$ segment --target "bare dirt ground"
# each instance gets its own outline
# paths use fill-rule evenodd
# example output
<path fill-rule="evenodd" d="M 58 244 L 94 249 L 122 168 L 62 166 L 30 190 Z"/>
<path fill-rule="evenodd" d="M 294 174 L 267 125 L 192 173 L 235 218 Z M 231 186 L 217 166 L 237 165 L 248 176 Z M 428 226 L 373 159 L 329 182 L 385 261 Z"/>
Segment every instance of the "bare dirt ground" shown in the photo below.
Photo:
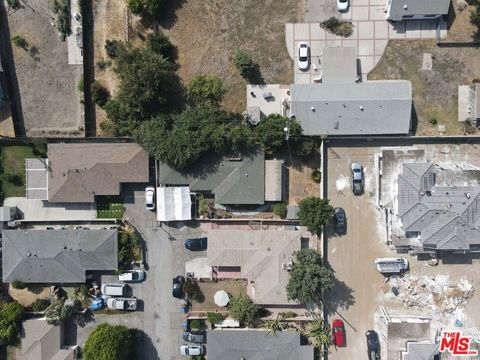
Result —
<path fill-rule="evenodd" d="M 321 165 L 320 162 L 320 155 L 316 150 L 313 155 L 307 160 L 304 160 L 293 157 L 285 159 L 288 167 L 288 205 L 297 205 L 299 201 L 308 196 L 320 196 L 320 184 L 319 184 L 312 180 L 312 173 L 315 169 L 319 169 Z"/>
<path fill-rule="evenodd" d="M 125 0 L 96 0 L 93 2 L 94 24 L 94 62 L 96 65 L 98 61 L 112 61 L 108 57 L 105 50 L 105 44 L 106 40 L 119 40 L 124 41 L 128 40 L 127 13 L 127 5 Z M 103 70 L 96 66 L 95 69 L 95 79 L 109 90 L 113 96 L 116 92 L 118 84 L 118 80 L 113 70 L 112 64 Z M 105 111 L 96 105 L 96 114 L 97 134 L 102 136 L 102 131 L 98 125 L 107 119 Z"/>
<path fill-rule="evenodd" d="M 338 360 L 360 360 L 368 358 L 364 331 L 371 329 L 379 330 L 375 321 L 375 313 L 379 311 L 380 306 L 385 306 L 390 313 L 405 316 L 419 315 L 425 317 L 435 318 L 433 313 L 427 309 L 420 309 L 406 306 L 402 303 L 387 298 L 384 293 L 389 284 L 384 284 L 384 277 L 376 271 L 373 260 L 377 257 L 407 257 L 410 264 L 409 274 L 430 276 L 449 275 L 450 281 L 454 283 L 465 277 L 471 282 L 475 291 L 473 297 L 469 299 L 465 305 L 460 306 L 465 316 L 461 319 L 466 327 L 479 327 L 480 315 L 477 309 L 480 299 L 480 280 L 478 276 L 480 261 L 479 257 L 458 254 L 443 258 L 438 267 L 428 267 L 426 261 L 420 260 L 407 254 L 399 254 L 390 250 L 384 242 L 385 235 L 373 194 L 376 186 L 373 171 L 373 154 L 381 149 L 373 147 L 337 147 L 328 149 L 328 196 L 333 206 L 339 206 L 345 209 L 347 221 L 347 234 L 342 236 L 335 235 L 331 227 L 327 232 L 327 249 L 326 258 L 335 272 L 338 282 L 334 294 L 328 294 L 325 302 L 329 315 L 329 322 L 336 318 L 342 319 L 346 327 L 347 347 L 330 349 L 329 359 Z M 350 186 L 350 174 L 349 165 L 354 161 L 358 161 L 364 166 L 365 180 L 365 194 L 361 196 L 353 196 Z M 451 145 L 452 157 L 448 158 L 455 163 L 463 153 L 471 151 L 469 144 L 459 148 L 455 145 Z M 427 149 L 427 159 L 445 150 L 445 145 L 416 146 Z M 477 155 L 472 155 L 469 162 L 477 166 Z M 382 345 L 382 359 L 386 357 L 386 344 Z M 379 332 L 381 340 L 387 334 Z M 442 154 L 440 160 L 444 161 L 447 155 Z M 450 319 L 456 319 L 451 315 L 445 315 Z"/>
<path fill-rule="evenodd" d="M 284 35 L 284 23 L 289 22 L 294 22 L 300 19 L 303 13 L 303 0 L 266 1 L 242 0 L 233 1 L 223 0 L 185 1 L 176 11 L 176 20 L 173 26 L 167 25 L 166 33 L 178 48 L 179 62 L 180 66 L 179 74 L 186 83 L 197 74 L 211 74 L 219 76 L 224 82 L 227 92 L 224 103 L 227 108 L 234 111 L 243 111 L 245 107 L 245 88 L 246 82 L 240 76 L 230 61 L 231 56 L 239 49 L 249 52 L 255 62 L 259 64 L 263 79 L 268 83 L 291 83 L 293 79 L 293 68 L 285 46 Z"/>
<path fill-rule="evenodd" d="M 8 22 L 11 37 L 18 35 L 24 37 L 29 44 L 29 52 L 12 44 L 13 54 L 20 93 L 23 113 L 27 135 L 35 136 L 50 135 L 70 135 L 77 136 L 83 134 L 83 107 L 80 101 L 81 94 L 76 88 L 82 74 L 82 65 L 68 65 L 67 50 L 67 44 L 59 39 L 57 29 L 51 24 L 53 15 L 51 8 L 52 3 L 47 0 L 32 0 L 27 2 L 21 2 L 22 8 L 16 11 L 10 10 L 8 14 Z"/>
<path fill-rule="evenodd" d="M 474 10 L 474 6 L 471 5 L 462 10 L 460 10 L 458 6 L 454 6 L 455 11 L 455 15 L 454 20 L 448 32 L 447 41 L 466 41 L 479 40 L 479 31 L 475 26 L 470 23 L 470 13 Z M 453 3 L 459 3 L 464 0 L 458 0 Z"/>
<path fill-rule="evenodd" d="M 204 299 L 202 302 L 192 302 L 192 311 L 220 311 L 218 312 L 226 311 L 226 308 L 217 306 L 214 301 L 214 296 L 216 292 L 220 290 L 224 290 L 232 296 L 242 294 L 246 295 L 246 280 L 227 279 L 225 280 L 220 280 L 217 282 L 197 282 L 203 295 Z"/>
<path fill-rule="evenodd" d="M 24 306 L 28 306 L 36 300 L 39 299 L 47 299 L 49 295 L 49 288 L 40 286 L 32 285 L 27 288 L 23 289 L 15 289 L 11 286 L 9 287 L 8 292 L 10 296 Z"/>
<path fill-rule="evenodd" d="M 466 134 L 464 123 L 458 121 L 457 109 L 458 105 L 458 86 L 471 84 L 473 79 L 480 78 L 480 47 L 438 47 L 433 40 L 391 40 L 388 45 L 383 56 L 377 66 L 368 76 L 368 80 L 385 79 L 406 79 L 412 82 L 414 108 L 418 119 L 418 125 L 416 129 L 416 135 L 439 135 L 438 125 L 445 125 L 445 135 L 459 135 Z M 433 55 L 433 70 L 422 70 L 422 59 L 425 52 Z"/>

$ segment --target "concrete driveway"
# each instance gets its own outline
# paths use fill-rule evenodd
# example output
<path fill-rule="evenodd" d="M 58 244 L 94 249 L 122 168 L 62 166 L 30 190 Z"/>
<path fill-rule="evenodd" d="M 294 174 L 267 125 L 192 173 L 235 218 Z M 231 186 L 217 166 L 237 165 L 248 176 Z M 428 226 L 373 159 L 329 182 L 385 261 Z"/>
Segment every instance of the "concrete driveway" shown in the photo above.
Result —
<path fill-rule="evenodd" d="M 322 74 L 322 67 L 321 60 L 323 46 L 354 46 L 357 50 L 357 55 L 360 60 L 363 81 L 367 80 L 367 74 L 374 68 L 381 58 L 390 39 L 434 39 L 436 35 L 436 20 L 429 20 L 407 21 L 392 23 L 385 21 L 384 0 L 351 0 L 351 5 L 348 12 L 343 14 L 336 12 L 337 17 L 353 23 L 353 34 L 346 38 L 329 33 L 320 27 L 320 21 L 300 23 L 287 23 L 285 31 L 287 51 L 294 62 L 294 83 L 311 83 Z M 306 71 L 299 70 L 297 66 L 297 48 L 300 41 L 309 43 L 311 50 L 311 61 L 313 65 Z M 442 38 L 447 36 L 446 23 L 442 19 L 440 25 Z"/>

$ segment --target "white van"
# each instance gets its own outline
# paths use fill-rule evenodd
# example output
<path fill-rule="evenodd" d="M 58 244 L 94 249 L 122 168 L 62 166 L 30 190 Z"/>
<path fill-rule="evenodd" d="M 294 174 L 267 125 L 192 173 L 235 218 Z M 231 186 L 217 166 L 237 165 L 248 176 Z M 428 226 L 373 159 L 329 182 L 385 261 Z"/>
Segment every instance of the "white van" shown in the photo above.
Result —
<path fill-rule="evenodd" d="M 118 283 L 104 283 L 106 284 L 102 284 L 101 289 L 102 294 L 108 296 L 124 296 L 125 294 L 127 285 L 126 284 Z"/>

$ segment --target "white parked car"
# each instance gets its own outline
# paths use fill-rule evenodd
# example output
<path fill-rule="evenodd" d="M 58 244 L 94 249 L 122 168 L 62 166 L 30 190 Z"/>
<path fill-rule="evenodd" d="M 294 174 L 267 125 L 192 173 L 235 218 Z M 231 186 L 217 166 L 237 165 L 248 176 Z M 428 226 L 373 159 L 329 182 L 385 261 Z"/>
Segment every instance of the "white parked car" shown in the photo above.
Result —
<path fill-rule="evenodd" d="M 205 349 L 203 345 L 182 345 L 180 348 L 180 355 L 187 356 L 195 356 L 204 355 L 205 353 Z"/>
<path fill-rule="evenodd" d="M 114 298 L 112 297 L 107 299 L 107 308 L 113 310 L 120 310 L 135 311 L 137 308 L 137 299 L 135 298 L 118 298 L 120 297 Z"/>
<path fill-rule="evenodd" d="M 129 271 L 125 271 L 120 274 L 119 275 L 119 281 L 130 282 L 139 282 L 145 279 L 145 274 L 143 270 L 127 270 Z"/>
<path fill-rule="evenodd" d="M 346 12 L 348 10 L 349 4 L 349 0 L 337 0 L 337 10 L 340 12 Z"/>
<path fill-rule="evenodd" d="M 146 208 L 149 210 L 154 210 L 155 208 L 155 188 L 151 186 L 150 186 L 145 189 L 145 196 Z"/>
<path fill-rule="evenodd" d="M 307 43 L 305 42 L 300 42 L 298 45 L 298 68 L 301 70 L 305 70 L 308 68 L 309 64 L 309 47 Z"/>

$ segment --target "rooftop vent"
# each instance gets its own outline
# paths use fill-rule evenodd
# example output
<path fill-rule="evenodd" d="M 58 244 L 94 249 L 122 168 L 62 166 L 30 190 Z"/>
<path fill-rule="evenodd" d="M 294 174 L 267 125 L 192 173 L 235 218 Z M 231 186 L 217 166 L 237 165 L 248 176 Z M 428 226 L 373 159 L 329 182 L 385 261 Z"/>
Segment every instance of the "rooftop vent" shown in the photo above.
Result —
<path fill-rule="evenodd" d="M 409 9 L 408 8 L 407 4 L 404 4 L 403 9 L 405 10 Z"/>
<path fill-rule="evenodd" d="M 339 129 L 339 121 L 335 121 L 334 125 L 334 129 Z"/>
<path fill-rule="evenodd" d="M 315 109 L 312 105 L 311 110 L 313 112 L 315 112 Z"/>
<path fill-rule="evenodd" d="M 365 107 L 361 106 L 359 107 L 362 112 L 364 109 L 364 108 Z"/>
<path fill-rule="evenodd" d="M 471 194 L 469 193 L 465 193 L 466 198 L 469 199 L 471 198 Z"/>

